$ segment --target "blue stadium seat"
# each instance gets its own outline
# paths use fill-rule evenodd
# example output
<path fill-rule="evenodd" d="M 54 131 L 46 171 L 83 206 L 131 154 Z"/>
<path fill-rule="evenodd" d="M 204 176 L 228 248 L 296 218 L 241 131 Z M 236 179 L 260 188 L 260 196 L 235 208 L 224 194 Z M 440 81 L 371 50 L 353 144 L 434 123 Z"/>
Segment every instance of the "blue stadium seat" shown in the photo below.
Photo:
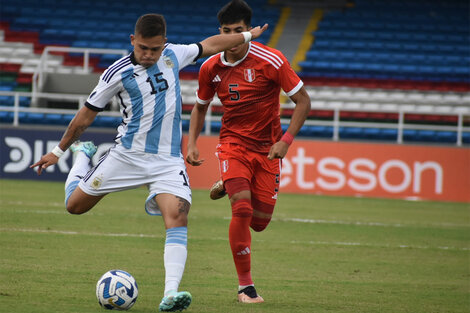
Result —
<path fill-rule="evenodd" d="M 46 114 L 44 123 L 46 124 L 57 125 L 62 125 L 63 123 L 62 115 L 60 114 Z"/>
<path fill-rule="evenodd" d="M 363 135 L 366 139 L 370 139 L 377 140 L 381 139 L 380 129 L 376 128 L 365 128 L 363 131 Z"/>
<path fill-rule="evenodd" d="M 14 106 L 14 98 L 11 96 L 6 96 L 0 95 L 0 105 L 5 106 Z"/>
<path fill-rule="evenodd" d="M 103 116 L 98 115 L 95 119 L 95 120 L 92 124 L 92 126 L 97 127 L 105 127 L 116 128 L 121 123 L 122 119 L 121 117 Z"/>
<path fill-rule="evenodd" d="M 184 132 L 188 132 L 189 130 L 189 120 L 182 120 L 182 129 Z"/>
<path fill-rule="evenodd" d="M 464 1 L 457 2 L 434 1 L 419 3 L 400 2 L 401 8 L 393 1 L 379 1 L 365 0 L 355 2 L 354 7 L 340 11 L 327 11 L 313 35 L 315 40 L 304 62 L 300 63 L 302 75 L 351 78 L 398 79 L 452 82 L 470 82 L 470 69 L 468 65 L 470 56 L 470 27 L 468 27 L 468 2 L 463 6 Z M 350 55 L 343 52 L 356 53 L 356 58 L 351 60 L 355 65 L 338 68 L 338 64 L 349 63 Z M 439 18 L 431 17 L 432 13 L 439 12 Z M 325 61 L 323 68 L 317 61 Z M 327 55 L 325 51 L 336 51 Z"/>
<path fill-rule="evenodd" d="M 211 132 L 215 132 L 216 133 L 220 132 L 221 126 L 221 122 L 217 121 L 212 121 L 211 124 Z"/>
<path fill-rule="evenodd" d="M 331 138 L 333 135 L 333 127 L 329 126 L 304 126 L 306 134 L 311 137 Z"/>
<path fill-rule="evenodd" d="M 433 142 L 437 141 L 437 132 L 433 130 L 418 130 L 418 140 L 424 142 Z"/>
<path fill-rule="evenodd" d="M 470 132 L 463 132 L 462 135 L 462 142 L 466 144 L 470 144 Z"/>
<path fill-rule="evenodd" d="M 396 141 L 397 140 L 398 132 L 396 129 L 381 129 L 380 132 L 380 139 L 385 140 L 392 140 Z"/>
<path fill-rule="evenodd" d="M 343 138 L 350 139 L 358 139 L 363 138 L 363 128 L 357 127 L 340 127 L 339 130 L 339 135 L 341 139 L 345 139 Z"/>
<path fill-rule="evenodd" d="M 0 91 L 12 91 L 14 88 L 16 84 L 16 82 L 6 83 L 8 82 L 2 82 L 0 86 Z"/>
<path fill-rule="evenodd" d="M 451 143 L 456 143 L 457 139 L 457 135 L 456 132 L 450 131 L 437 131 L 436 134 L 436 139 L 438 142 Z"/>
<path fill-rule="evenodd" d="M 31 124 L 44 124 L 46 121 L 45 115 L 44 113 L 40 113 L 28 112 L 29 113 L 26 113 L 22 116 L 19 117 L 20 123 Z"/>
<path fill-rule="evenodd" d="M 64 125 L 68 125 L 74 117 L 74 115 L 70 114 L 64 114 L 62 117 Z"/>
<path fill-rule="evenodd" d="M 13 121 L 13 112 L 1 111 L 0 112 L 0 123 L 12 123 Z"/>
<path fill-rule="evenodd" d="M 19 103 L 20 107 L 29 107 L 31 102 L 31 98 L 29 97 L 24 96 L 20 96 L 19 99 Z"/>

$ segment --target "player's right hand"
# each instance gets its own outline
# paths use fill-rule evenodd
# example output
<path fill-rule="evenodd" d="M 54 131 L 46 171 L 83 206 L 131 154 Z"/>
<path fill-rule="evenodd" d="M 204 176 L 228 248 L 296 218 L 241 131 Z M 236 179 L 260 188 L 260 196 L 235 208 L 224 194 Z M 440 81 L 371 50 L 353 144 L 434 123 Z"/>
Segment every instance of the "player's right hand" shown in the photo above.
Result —
<path fill-rule="evenodd" d="M 33 168 L 38 167 L 37 170 L 37 174 L 40 175 L 41 175 L 42 171 L 48 167 L 57 163 L 59 159 L 58 157 L 51 152 L 48 153 L 44 155 L 43 155 L 39 161 L 30 166 L 30 168 Z"/>
<path fill-rule="evenodd" d="M 186 155 L 186 160 L 190 165 L 197 166 L 201 165 L 205 160 L 203 159 L 199 159 L 199 150 L 196 148 L 198 147 L 188 147 L 187 156 Z"/>

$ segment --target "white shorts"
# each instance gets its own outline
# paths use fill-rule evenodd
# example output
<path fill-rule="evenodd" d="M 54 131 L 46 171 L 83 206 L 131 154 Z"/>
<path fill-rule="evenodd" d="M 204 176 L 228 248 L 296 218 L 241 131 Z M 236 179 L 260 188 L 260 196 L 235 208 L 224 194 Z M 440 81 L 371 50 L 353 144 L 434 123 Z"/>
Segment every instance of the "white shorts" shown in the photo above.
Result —
<path fill-rule="evenodd" d="M 168 193 L 182 198 L 191 203 L 191 191 L 185 165 L 183 158 L 166 155 L 153 154 L 134 151 L 127 149 L 120 144 L 111 148 L 87 174 L 83 177 L 78 186 L 87 194 L 95 196 L 105 195 L 109 193 L 131 189 L 146 185 L 149 190 L 149 196 L 144 207 L 149 215 L 162 215 L 154 199 L 155 196 L 162 193 Z"/>

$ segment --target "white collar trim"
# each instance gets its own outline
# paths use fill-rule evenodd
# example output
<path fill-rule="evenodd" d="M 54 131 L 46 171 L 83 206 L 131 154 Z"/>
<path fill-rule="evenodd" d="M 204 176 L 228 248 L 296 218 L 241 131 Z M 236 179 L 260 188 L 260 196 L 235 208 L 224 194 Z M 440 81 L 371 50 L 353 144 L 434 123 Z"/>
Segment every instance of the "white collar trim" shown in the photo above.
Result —
<path fill-rule="evenodd" d="M 233 63 L 227 62 L 225 59 L 224 52 L 221 52 L 220 57 L 221 62 L 226 66 L 233 67 L 234 67 L 241 63 L 248 55 L 251 49 L 251 42 L 249 42 L 249 46 L 247 51 L 243 58 Z"/>

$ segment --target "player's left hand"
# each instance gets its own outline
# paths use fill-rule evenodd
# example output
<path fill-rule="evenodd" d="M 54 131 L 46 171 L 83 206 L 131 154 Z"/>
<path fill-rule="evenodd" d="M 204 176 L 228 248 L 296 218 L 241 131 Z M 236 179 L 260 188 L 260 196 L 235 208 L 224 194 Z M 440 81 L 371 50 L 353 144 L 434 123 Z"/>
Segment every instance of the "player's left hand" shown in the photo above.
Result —
<path fill-rule="evenodd" d="M 282 141 L 278 141 L 272 146 L 269 152 L 267 157 L 269 160 L 273 160 L 275 158 L 280 158 L 280 159 L 284 158 L 287 153 L 289 146 L 286 142 Z"/>
<path fill-rule="evenodd" d="M 252 36 L 252 40 L 253 40 L 261 36 L 262 33 L 268 28 L 268 24 L 264 24 L 262 27 L 258 26 L 251 29 L 250 30 Z"/>

